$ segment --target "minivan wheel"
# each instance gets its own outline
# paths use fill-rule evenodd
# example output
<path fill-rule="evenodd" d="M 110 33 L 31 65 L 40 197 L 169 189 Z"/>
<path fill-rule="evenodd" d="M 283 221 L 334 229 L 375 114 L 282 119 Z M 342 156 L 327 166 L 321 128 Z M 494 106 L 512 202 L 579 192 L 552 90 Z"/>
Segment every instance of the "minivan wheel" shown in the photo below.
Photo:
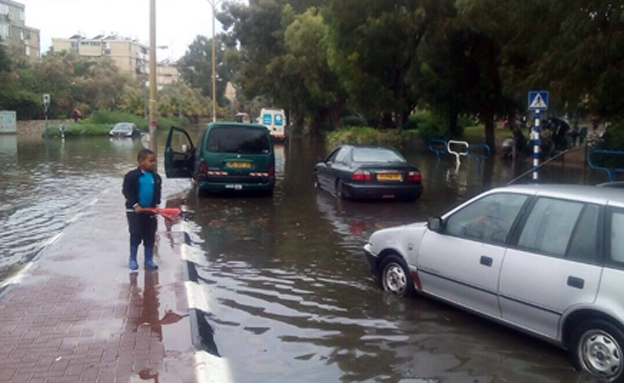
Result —
<path fill-rule="evenodd" d="M 397 295 L 401 297 L 406 297 L 412 295 L 414 291 L 413 282 L 407 266 L 402 258 L 396 254 L 391 254 L 384 258 L 381 263 L 380 268 L 381 272 L 380 277 L 381 286 L 383 290 Z"/>
<path fill-rule="evenodd" d="M 583 370 L 608 382 L 619 383 L 624 382 L 624 357 L 622 354 L 622 348 L 624 345 L 624 333 L 618 328 L 607 321 L 599 320 L 590 320 L 580 324 L 574 331 L 572 335 L 569 351 L 575 368 Z"/>

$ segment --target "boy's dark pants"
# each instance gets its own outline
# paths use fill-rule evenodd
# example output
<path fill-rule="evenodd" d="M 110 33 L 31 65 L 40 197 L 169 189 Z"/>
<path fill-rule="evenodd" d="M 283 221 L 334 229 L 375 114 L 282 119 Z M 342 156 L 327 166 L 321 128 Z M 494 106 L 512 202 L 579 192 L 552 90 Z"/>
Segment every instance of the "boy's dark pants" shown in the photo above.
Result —
<path fill-rule="evenodd" d="M 145 249 L 151 251 L 153 248 L 155 240 L 155 235 L 157 228 L 157 220 L 155 214 L 127 212 L 127 216 L 130 234 L 131 254 L 136 256 L 136 251 L 139 245 L 143 242 Z"/>

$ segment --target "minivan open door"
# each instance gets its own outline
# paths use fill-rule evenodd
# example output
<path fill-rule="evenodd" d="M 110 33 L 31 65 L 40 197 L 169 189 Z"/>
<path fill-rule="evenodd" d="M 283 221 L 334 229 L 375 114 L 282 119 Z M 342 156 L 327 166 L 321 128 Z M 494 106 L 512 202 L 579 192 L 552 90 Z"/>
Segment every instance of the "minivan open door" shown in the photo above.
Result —
<path fill-rule="evenodd" d="M 194 168 L 195 149 L 188 133 L 183 129 L 172 127 L 168 135 L 165 148 L 165 170 L 167 178 L 190 178 L 193 176 Z"/>

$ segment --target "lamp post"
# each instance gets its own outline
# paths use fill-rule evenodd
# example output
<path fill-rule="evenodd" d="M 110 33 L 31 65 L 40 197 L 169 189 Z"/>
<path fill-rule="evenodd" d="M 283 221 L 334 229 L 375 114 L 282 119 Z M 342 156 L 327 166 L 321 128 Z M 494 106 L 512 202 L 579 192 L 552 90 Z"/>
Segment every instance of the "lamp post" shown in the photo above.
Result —
<path fill-rule="evenodd" d="M 207 0 L 210 4 L 212 8 L 213 21 L 212 24 L 212 95 L 213 109 L 212 113 L 213 115 L 213 122 L 216 122 L 216 48 L 215 35 L 216 13 L 216 8 L 222 0 Z"/>
<path fill-rule="evenodd" d="M 156 119 L 156 94 L 157 90 L 156 77 L 156 29 L 156 0 L 150 0 L 150 49 L 149 56 L 150 60 L 149 79 L 150 90 L 149 105 L 149 131 L 151 143 L 151 149 L 157 154 L 158 148 L 156 130 L 157 126 Z"/>

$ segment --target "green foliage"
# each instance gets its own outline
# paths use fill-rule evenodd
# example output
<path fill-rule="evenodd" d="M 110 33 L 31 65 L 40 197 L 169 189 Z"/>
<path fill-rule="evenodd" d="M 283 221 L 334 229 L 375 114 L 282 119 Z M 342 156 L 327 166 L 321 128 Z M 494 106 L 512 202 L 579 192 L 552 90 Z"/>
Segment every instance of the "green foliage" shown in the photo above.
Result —
<path fill-rule="evenodd" d="M 424 142 L 427 142 L 432 139 L 444 139 L 446 135 L 448 122 L 443 116 L 429 111 L 423 111 L 413 116 L 412 120 L 418 130 L 419 135 Z"/>
<path fill-rule="evenodd" d="M 102 126 L 107 126 L 109 130 L 118 122 L 128 122 L 133 123 L 142 131 L 148 131 L 148 122 L 145 118 L 137 116 L 127 112 L 119 111 L 101 110 L 96 112 L 78 124 L 72 125 L 73 126 L 85 126 L 89 127 Z M 180 118 L 176 117 L 157 117 L 157 125 L 158 129 L 168 129 L 173 126 L 178 127 L 182 127 L 189 123 L 185 117 Z M 85 132 L 84 130 L 80 130 L 78 131 Z"/>
<path fill-rule="evenodd" d="M 186 53 L 178 62 L 178 68 L 183 78 L 191 87 L 200 89 L 204 96 L 212 98 L 212 40 L 204 36 L 197 36 L 188 49 Z M 218 78 L 216 84 L 217 102 L 221 105 L 225 105 L 229 103 L 225 98 L 225 91 L 227 84 L 231 80 L 240 60 L 238 50 L 236 50 L 231 38 L 224 34 L 220 34 L 215 37 L 217 74 Z"/>
<path fill-rule="evenodd" d="M 351 126 L 364 126 L 368 125 L 366 119 L 360 116 L 356 115 L 349 115 L 351 116 L 346 116 L 341 119 L 341 125 L 346 127 Z"/>
<path fill-rule="evenodd" d="M 87 125 L 91 126 L 96 125 L 107 125 L 110 129 L 115 124 L 121 122 L 128 122 L 133 123 L 142 130 L 146 131 L 148 127 L 148 121 L 141 117 L 122 111 L 100 110 L 83 120 L 79 125 Z"/>
<path fill-rule="evenodd" d="M 360 145 L 378 145 L 389 146 L 401 150 L 405 149 L 409 143 L 410 139 L 410 135 L 407 131 L 391 130 L 382 131 L 369 127 L 363 127 L 346 127 L 336 131 L 332 132 L 327 135 L 327 143 L 333 147 L 345 144 Z"/>

